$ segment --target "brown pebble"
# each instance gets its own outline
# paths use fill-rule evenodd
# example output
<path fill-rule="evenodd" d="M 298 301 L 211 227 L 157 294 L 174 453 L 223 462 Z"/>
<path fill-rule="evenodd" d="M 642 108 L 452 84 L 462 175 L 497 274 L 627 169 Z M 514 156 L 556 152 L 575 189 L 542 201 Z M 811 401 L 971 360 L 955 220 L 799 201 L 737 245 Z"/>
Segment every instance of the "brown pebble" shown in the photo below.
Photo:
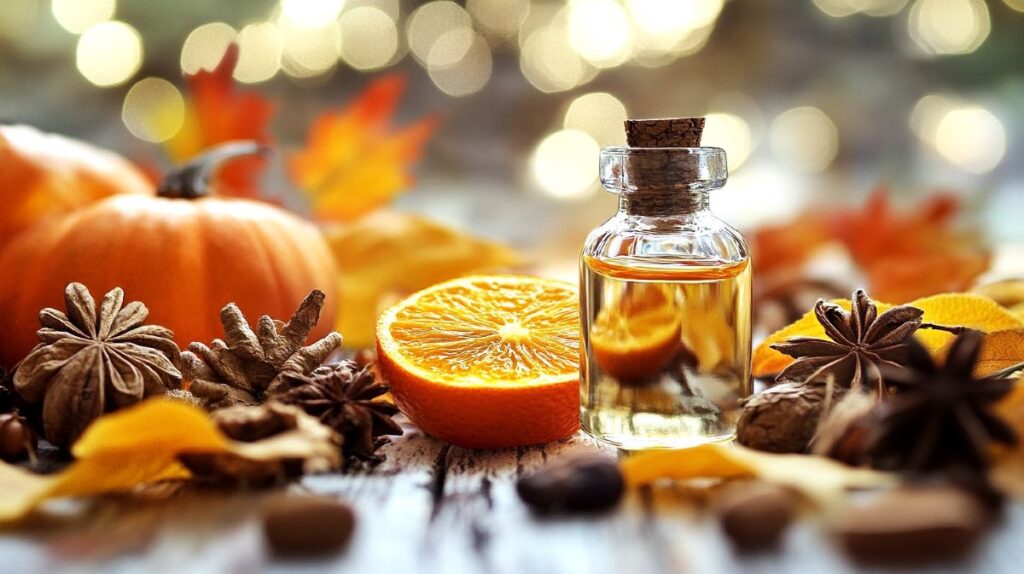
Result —
<path fill-rule="evenodd" d="M 16 413 L 2 413 L 0 417 L 0 460 L 11 462 L 16 462 L 28 457 L 35 444 L 35 437 L 26 420 Z"/>
<path fill-rule="evenodd" d="M 760 482 L 739 482 L 728 485 L 718 493 L 713 503 L 722 529 L 737 550 L 748 551 L 771 549 L 777 547 L 781 541 L 785 532 L 797 513 L 798 498 L 791 490 L 784 487 Z"/>
<path fill-rule="evenodd" d="M 348 505 L 338 500 L 326 497 L 301 496 L 285 496 L 267 503 L 263 511 L 263 528 L 266 541 L 273 555 L 277 557 L 296 558 L 323 555 L 338 552 L 347 546 L 352 536 L 355 523 L 355 515 Z"/>
<path fill-rule="evenodd" d="M 606 510 L 615 506 L 623 496 L 625 488 L 624 480 L 616 460 L 610 456 L 590 453 L 567 455 L 520 479 L 517 484 L 517 491 L 521 499 L 536 512 L 547 514 L 597 512 Z"/>
<path fill-rule="evenodd" d="M 977 497 L 962 489 L 948 486 L 905 486 L 897 488 L 849 510 L 833 524 L 833 529 L 841 544 L 851 557 L 860 562 L 886 564 L 902 564 L 954 559 L 966 555 L 975 545 L 990 522 L 991 514 Z"/>

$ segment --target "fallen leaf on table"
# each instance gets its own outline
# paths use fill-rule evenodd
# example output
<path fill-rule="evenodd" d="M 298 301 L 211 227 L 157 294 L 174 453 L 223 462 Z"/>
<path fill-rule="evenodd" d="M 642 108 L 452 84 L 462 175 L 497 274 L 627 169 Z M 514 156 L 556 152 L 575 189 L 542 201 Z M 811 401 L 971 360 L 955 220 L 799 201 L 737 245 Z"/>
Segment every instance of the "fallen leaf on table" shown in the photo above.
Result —
<path fill-rule="evenodd" d="M 1024 319 L 1024 279 L 1009 279 L 974 287 L 971 292 L 990 297 L 1002 306 L 1006 308 L 1016 315 Z"/>
<path fill-rule="evenodd" d="M 994 463 L 990 475 L 994 484 L 1003 491 L 1018 497 L 1024 497 L 1024 376 L 1018 374 L 1015 388 L 1001 400 L 996 407 L 997 414 L 1007 422 L 1016 432 L 1018 439 L 1018 444 L 1011 448 L 999 448 L 995 449 Z"/>
<path fill-rule="evenodd" d="M 620 463 L 626 481 L 629 486 L 649 485 L 662 480 L 685 480 L 703 478 L 724 479 L 742 477 L 756 477 L 770 483 L 793 487 L 824 508 L 830 507 L 841 501 L 841 496 L 846 490 L 886 486 L 896 482 L 896 475 L 865 469 L 853 468 L 824 457 L 814 455 L 765 453 L 736 445 L 706 444 L 686 449 L 651 451 L 629 456 Z"/>
<path fill-rule="evenodd" d="M 351 221 L 387 203 L 413 183 L 408 169 L 419 159 L 423 146 L 436 127 L 435 118 L 426 118 L 396 130 L 390 124 L 405 85 L 404 77 L 397 75 L 390 75 L 375 81 L 352 104 L 340 111 L 326 112 L 317 118 L 310 130 L 306 147 L 289 158 L 289 172 L 293 181 L 309 198 L 314 218 L 330 221 Z"/>
<path fill-rule="evenodd" d="M 988 268 L 990 254 L 980 234 L 957 229 L 952 225 L 959 209 L 958 199 L 948 194 L 932 195 L 905 212 L 896 210 L 890 201 L 888 187 L 878 186 L 861 209 L 837 211 L 831 215 L 827 226 L 835 238 L 844 244 L 857 264 L 864 270 L 869 279 L 872 296 L 878 299 L 898 303 L 941 292 L 962 291 L 970 287 L 976 277 Z"/>
<path fill-rule="evenodd" d="M 177 401 L 158 398 L 103 416 L 90 426 L 71 450 L 76 460 L 63 471 L 50 475 L 36 475 L 19 468 L 0 463 L 0 516 L 0 523 L 18 519 L 49 499 L 129 490 L 137 486 L 166 480 L 191 478 L 191 474 L 178 460 L 183 455 L 224 455 L 259 460 L 300 456 L 309 450 L 309 444 L 299 444 L 292 435 L 282 434 L 283 439 L 269 449 L 266 444 L 234 442 L 225 436 L 203 410 Z"/>
<path fill-rule="evenodd" d="M 1024 321 L 987 297 L 969 293 L 947 293 L 917 299 L 907 304 L 923 310 L 923 322 L 946 326 L 960 326 L 987 332 L 1024 328 Z M 753 377 L 766 377 L 777 373 L 793 362 L 792 358 L 771 348 L 771 344 L 798 336 L 826 339 L 824 329 L 817 320 L 812 309 L 797 321 L 769 336 L 758 345 L 753 354 Z M 929 329 L 919 329 L 916 336 L 935 356 L 939 355 L 941 349 L 953 339 L 952 333 Z M 893 305 L 877 302 L 879 314 L 889 309 Z M 851 303 L 847 300 L 834 300 L 848 311 Z"/>
<path fill-rule="evenodd" d="M 805 263 L 815 251 L 831 239 L 824 214 L 816 211 L 808 211 L 788 222 L 782 224 L 760 227 L 751 236 L 751 249 L 753 260 L 757 263 L 754 267 L 755 275 L 766 276 L 782 272 L 789 272 Z"/>
<path fill-rule="evenodd" d="M 977 377 L 982 377 L 1018 366 L 1024 369 L 1024 328 L 991 332 L 985 336 L 973 374 Z M 939 355 L 943 357 L 947 356 L 952 340 L 940 350 Z"/>
<path fill-rule="evenodd" d="M 258 93 L 237 91 L 232 75 L 238 62 L 239 52 L 238 44 L 231 44 L 213 71 L 202 70 L 186 76 L 188 88 L 187 93 L 185 122 L 176 135 L 163 144 L 172 159 L 177 162 L 187 161 L 213 145 L 234 140 L 250 140 L 266 144 L 272 142 L 267 127 L 275 107 Z M 215 188 L 220 195 L 255 198 L 259 196 L 258 179 L 266 163 L 265 158 L 253 156 L 235 159 L 219 171 L 215 180 Z"/>
<path fill-rule="evenodd" d="M 513 250 L 501 244 L 472 236 L 418 215 L 382 210 L 371 214 L 353 223 L 327 230 L 326 235 L 340 270 L 339 289 L 340 293 L 337 329 L 345 334 L 347 347 L 371 347 L 374 343 L 376 319 L 382 308 L 408 294 L 455 277 L 516 266 L 522 263 L 521 257 Z"/>

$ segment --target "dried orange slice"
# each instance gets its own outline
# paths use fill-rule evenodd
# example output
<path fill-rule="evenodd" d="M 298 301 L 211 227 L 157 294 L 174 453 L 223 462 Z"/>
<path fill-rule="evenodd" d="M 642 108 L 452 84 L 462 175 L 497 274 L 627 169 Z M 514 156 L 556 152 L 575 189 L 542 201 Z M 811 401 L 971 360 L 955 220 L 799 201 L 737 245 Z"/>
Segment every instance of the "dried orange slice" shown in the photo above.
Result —
<path fill-rule="evenodd" d="M 682 347 L 681 336 L 682 313 L 675 296 L 676 287 L 670 284 L 646 283 L 634 283 L 627 286 L 620 296 L 599 312 L 591 328 L 590 336 L 596 362 L 602 370 L 616 378 L 627 380 L 639 380 L 655 375 L 665 368 Z"/>
<path fill-rule="evenodd" d="M 414 294 L 384 312 L 377 323 L 378 368 L 390 384 L 395 401 L 412 422 L 434 437 L 466 448 L 491 448 L 544 443 L 570 436 L 578 427 L 579 314 L 577 289 L 570 283 L 525 276 L 474 276 L 447 281 Z"/>

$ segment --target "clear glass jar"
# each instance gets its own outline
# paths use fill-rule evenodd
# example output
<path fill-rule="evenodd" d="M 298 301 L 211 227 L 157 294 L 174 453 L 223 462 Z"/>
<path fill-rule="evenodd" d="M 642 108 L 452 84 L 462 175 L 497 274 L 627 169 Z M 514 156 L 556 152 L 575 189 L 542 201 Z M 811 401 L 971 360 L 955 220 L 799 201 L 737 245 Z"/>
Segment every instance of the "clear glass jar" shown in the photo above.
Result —
<path fill-rule="evenodd" d="M 750 394 L 751 313 L 751 266 L 746 243 L 738 232 L 709 211 L 709 193 L 725 185 L 727 170 L 725 151 L 718 148 L 608 148 L 601 151 L 600 175 L 603 187 L 620 196 L 618 213 L 590 234 L 581 254 L 582 363 L 581 368 L 581 424 L 593 437 L 627 450 L 683 447 L 733 438 L 741 400 Z"/>

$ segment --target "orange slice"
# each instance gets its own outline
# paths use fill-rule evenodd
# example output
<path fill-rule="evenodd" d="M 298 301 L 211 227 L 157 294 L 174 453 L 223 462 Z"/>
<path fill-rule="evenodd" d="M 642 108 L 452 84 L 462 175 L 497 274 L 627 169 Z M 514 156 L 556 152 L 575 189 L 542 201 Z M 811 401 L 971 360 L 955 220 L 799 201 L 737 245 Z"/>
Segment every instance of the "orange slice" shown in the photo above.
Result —
<path fill-rule="evenodd" d="M 378 368 L 390 384 L 395 402 L 417 427 L 436 438 L 467 448 L 492 448 L 544 443 L 570 436 L 579 427 L 579 328 L 578 295 L 574 284 L 526 276 L 474 276 L 444 282 L 414 294 L 384 312 L 377 323 Z"/>
<path fill-rule="evenodd" d="M 591 343 L 596 361 L 602 370 L 614 377 L 626 380 L 639 380 L 655 375 L 665 368 L 682 347 L 681 338 L 681 325 L 682 313 L 675 299 L 676 286 L 651 283 L 635 283 L 628 286 L 618 299 L 600 311 L 591 327 Z"/>

